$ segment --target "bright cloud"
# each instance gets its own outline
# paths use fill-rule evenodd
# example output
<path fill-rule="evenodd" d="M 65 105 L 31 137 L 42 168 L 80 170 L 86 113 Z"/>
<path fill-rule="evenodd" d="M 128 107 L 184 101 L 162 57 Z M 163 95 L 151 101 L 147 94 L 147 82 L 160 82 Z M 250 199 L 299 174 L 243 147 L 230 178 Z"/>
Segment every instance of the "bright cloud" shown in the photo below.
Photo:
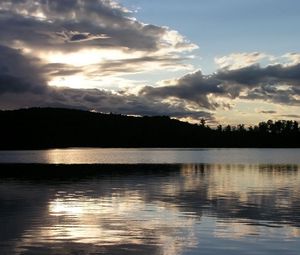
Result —
<path fill-rule="evenodd" d="M 263 52 L 234 52 L 228 55 L 212 58 L 219 67 L 213 74 L 205 74 L 194 66 L 198 59 L 198 55 L 191 60 L 191 56 L 198 47 L 179 32 L 169 27 L 145 23 L 135 17 L 136 13 L 113 0 L 8 0 L 1 0 L 0 8 L 0 108 L 7 109 L 34 106 L 74 107 L 84 109 L 92 109 L 102 112 L 112 112 L 137 115 L 164 115 L 196 121 L 203 117 L 213 121 L 215 116 L 222 120 L 221 112 L 224 116 L 247 111 L 241 110 L 241 102 L 262 102 L 270 104 L 253 113 L 253 116 L 270 114 L 275 104 L 286 108 L 279 112 L 286 116 L 296 115 L 296 110 L 289 114 L 286 109 L 300 109 L 300 53 L 294 52 L 281 53 L 277 56 Z M 148 77 L 160 77 L 161 73 L 165 75 L 163 79 L 150 82 Z M 143 79 L 138 79 L 137 75 L 143 75 Z M 167 72 L 169 77 L 165 78 Z"/>
<path fill-rule="evenodd" d="M 131 11 L 112 0 L 73 0 L 63 1 L 57 0 L 45 1 L 39 0 L 9 1 L 3 0 L 0 4 L 0 30 L 1 44 L 10 47 L 26 49 L 27 53 L 38 57 L 47 64 L 64 64 L 73 67 L 82 67 L 85 73 L 92 72 L 93 80 L 98 73 L 99 80 L 102 75 L 118 75 L 161 69 L 168 70 L 172 68 L 181 69 L 185 58 L 182 54 L 198 47 L 176 31 L 163 27 L 142 23 L 135 19 Z M 53 79 L 48 82 L 53 85 L 57 79 Z M 102 84 L 99 81 L 96 87 L 101 88 Z M 107 70 L 110 65 L 115 67 L 110 69 L 108 74 Z M 97 72 L 93 71 L 97 65 Z M 84 77 L 88 80 L 89 76 Z"/>
<path fill-rule="evenodd" d="M 262 60 L 269 60 L 273 58 L 264 53 L 254 52 L 250 53 L 233 53 L 227 56 L 219 57 L 215 57 L 215 61 L 218 66 L 223 69 L 233 70 L 238 69 L 256 64 L 260 62 Z"/>

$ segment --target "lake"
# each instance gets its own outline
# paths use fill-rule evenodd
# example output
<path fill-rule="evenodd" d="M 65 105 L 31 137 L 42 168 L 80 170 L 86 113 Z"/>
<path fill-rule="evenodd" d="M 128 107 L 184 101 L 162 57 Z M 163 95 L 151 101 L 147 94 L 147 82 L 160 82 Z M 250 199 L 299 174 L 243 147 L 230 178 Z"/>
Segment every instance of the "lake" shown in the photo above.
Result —
<path fill-rule="evenodd" d="M 68 149 L 30 150 L 22 151 L 0 151 L 0 163 L 32 163 L 55 164 L 162 164 L 166 163 L 170 164 L 179 163 L 204 163 L 239 164 L 260 164 L 264 163 L 271 164 L 300 164 L 300 149 L 234 149 L 230 148 L 222 149 L 167 149 L 155 148 L 148 149 L 138 148 L 126 149 L 118 148 L 120 149 L 72 148 Z"/>
<path fill-rule="evenodd" d="M 49 254 L 61 255 L 74 254 L 78 255 L 113 254 L 161 254 L 165 255 L 228 254 L 232 255 L 249 254 L 276 254 L 299 255 L 300 246 L 300 149 L 80 149 L 70 149 L 30 151 L 0 151 L 0 163 L 24 163 L 18 166 L 19 170 L 28 171 L 32 168 L 42 171 L 58 171 L 66 169 L 68 174 L 58 177 L 41 177 L 9 175 L 12 165 L 1 164 L 1 172 L 7 171 L 7 176 L 0 178 L 0 254 L 44 255 Z M 82 168 L 83 172 L 90 168 L 98 170 L 88 175 L 72 175 L 72 170 L 77 173 Z M 59 167 L 52 164 L 66 164 Z M 35 164 L 30 163 L 48 164 L 48 166 Z"/>

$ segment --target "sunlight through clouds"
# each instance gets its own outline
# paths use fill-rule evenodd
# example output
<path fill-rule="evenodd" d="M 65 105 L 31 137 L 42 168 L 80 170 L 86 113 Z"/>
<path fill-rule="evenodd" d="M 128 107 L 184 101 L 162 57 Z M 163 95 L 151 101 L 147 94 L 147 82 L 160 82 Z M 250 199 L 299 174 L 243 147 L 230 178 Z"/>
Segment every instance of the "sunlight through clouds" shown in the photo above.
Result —
<path fill-rule="evenodd" d="M 299 72 L 300 61 L 298 48 L 290 47 L 276 52 L 270 47 L 258 47 L 260 42 L 259 37 L 252 48 L 237 44 L 243 40 L 237 37 L 233 39 L 222 30 L 228 31 L 228 21 L 221 20 L 222 26 L 206 28 L 212 21 L 204 20 L 206 16 L 196 14 L 209 6 L 203 3 L 183 4 L 175 1 L 176 17 L 171 17 L 169 11 L 175 12 L 167 1 L 159 4 L 166 8 L 159 9 L 157 4 L 140 1 L 130 5 L 126 1 L 104 0 L 70 0 L 66 1 L 54 0 L 49 1 L 37 0 L 2 0 L 0 4 L 0 79 L 0 107 L 4 109 L 13 109 L 22 107 L 43 106 L 72 107 L 95 110 L 101 112 L 116 112 L 115 99 L 119 101 L 117 109 L 119 113 L 132 115 L 151 114 L 157 115 L 161 114 L 198 123 L 200 117 L 216 124 L 216 119 L 237 122 L 241 116 L 256 123 L 266 117 L 264 113 L 275 104 L 285 108 L 284 112 L 292 111 L 288 116 L 296 116 L 300 106 Z M 258 112 L 245 111 L 239 108 L 239 102 L 258 104 L 269 103 L 267 107 Z M 151 18 L 143 16 L 154 8 L 156 14 L 168 10 L 157 23 L 154 14 Z M 222 35 L 212 41 L 205 40 L 213 34 Z M 211 69 L 211 73 L 203 73 L 213 62 L 215 69 Z M 189 13 L 190 20 L 182 19 L 181 13 Z M 218 23 L 219 16 L 215 16 L 214 21 Z M 229 49 L 225 47 L 231 39 Z M 243 28 L 243 38 L 247 34 Z M 240 6 L 240 12 L 246 11 Z M 147 5 L 150 9 L 142 9 Z M 126 102 L 131 102 L 130 108 Z"/>
<path fill-rule="evenodd" d="M 91 49 L 89 50 L 83 50 L 76 52 L 72 53 L 52 52 L 47 52 L 40 55 L 42 59 L 46 60 L 49 63 L 59 63 L 66 64 L 78 67 L 83 67 L 89 65 L 98 64 L 102 62 L 109 61 L 125 59 L 129 59 L 133 57 L 132 54 L 127 54 L 121 50 L 105 50 Z M 136 55 L 139 56 L 139 54 Z"/>

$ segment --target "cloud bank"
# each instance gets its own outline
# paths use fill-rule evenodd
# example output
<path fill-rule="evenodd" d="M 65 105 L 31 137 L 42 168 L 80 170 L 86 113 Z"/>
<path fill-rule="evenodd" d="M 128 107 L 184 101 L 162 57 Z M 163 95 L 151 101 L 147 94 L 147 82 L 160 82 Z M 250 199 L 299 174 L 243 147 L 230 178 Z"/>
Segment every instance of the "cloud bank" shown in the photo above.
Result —
<path fill-rule="evenodd" d="M 300 53 L 288 53 L 278 58 L 260 52 L 244 53 L 235 53 L 214 59 L 220 69 L 209 75 L 197 70 L 177 78 L 161 81 L 157 84 L 141 85 L 133 90 L 127 88 L 129 80 L 124 79 L 121 75 L 144 73 L 155 70 L 167 70 L 190 69 L 191 65 L 186 63 L 189 58 L 189 52 L 198 47 L 181 35 L 168 27 L 146 24 L 136 19 L 133 12 L 113 0 L 9 0 L 1 0 L 0 8 L 0 108 L 7 109 L 36 106 L 71 107 L 98 111 L 137 115 L 168 115 L 173 117 L 198 120 L 204 118 L 213 121 L 215 112 L 219 109 L 230 109 L 235 99 L 250 101 L 262 101 L 281 105 L 300 106 Z M 104 81 L 111 84 L 111 89 L 88 86 L 88 82 L 100 83 Z M 120 89 L 113 81 L 119 81 L 127 85 Z M 79 82 L 81 87 L 77 89 L 73 88 Z M 258 64 L 265 61 L 268 64 Z"/>
<path fill-rule="evenodd" d="M 184 118 L 191 117 L 196 119 L 205 118 L 209 119 L 212 117 L 210 113 L 203 111 L 190 111 L 183 105 L 174 105 L 161 102 L 161 100 L 156 100 L 150 97 L 142 97 L 132 94 L 127 94 L 123 92 L 114 93 L 110 91 L 95 89 L 79 89 L 52 87 L 47 85 L 46 81 L 49 74 L 48 66 L 40 65 L 39 60 L 26 57 L 19 50 L 15 50 L 1 45 L 0 50 L 0 54 L 7 57 L 11 61 L 0 61 L 0 99 L 1 97 L 0 106 L 3 109 L 10 109 L 35 106 L 46 107 L 69 107 L 90 110 L 94 110 L 107 113 L 110 112 L 125 114 L 140 115 L 167 115 L 180 118 Z"/>
<path fill-rule="evenodd" d="M 219 103 L 216 99 L 219 97 L 230 99 L 234 99 L 238 98 L 252 100 L 266 100 L 270 102 L 291 105 L 300 105 L 300 63 L 293 65 L 284 65 L 280 64 L 263 67 L 257 64 L 232 70 L 230 69 L 221 69 L 211 75 L 205 75 L 200 71 L 188 74 L 178 79 L 164 81 L 164 86 L 158 87 L 146 87 L 141 90 L 141 96 L 157 98 L 164 98 L 168 97 L 181 99 L 185 101 L 190 102 L 207 109 L 215 109 L 226 105 Z"/>

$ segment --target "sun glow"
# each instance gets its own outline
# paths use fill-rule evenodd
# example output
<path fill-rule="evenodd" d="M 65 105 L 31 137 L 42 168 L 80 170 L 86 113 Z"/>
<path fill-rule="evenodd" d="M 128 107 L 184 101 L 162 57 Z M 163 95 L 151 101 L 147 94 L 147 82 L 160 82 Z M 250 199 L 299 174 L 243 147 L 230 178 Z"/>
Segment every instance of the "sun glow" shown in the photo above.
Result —
<path fill-rule="evenodd" d="M 140 85 L 140 84 L 124 78 L 118 77 L 109 76 L 103 77 L 90 77 L 84 74 L 75 74 L 77 75 L 63 76 L 57 76 L 52 78 L 48 83 L 49 86 L 65 88 L 82 89 L 92 89 L 109 90 L 112 92 L 117 91 L 120 89 L 126 88 L 131 85 L 132 86 L 136 86 Z"/>
<path fill-rule="evenodd" d="M 50 82 L 49 80 L 48 85 L 52 86 L 61 87 L 79 88 L 95 87 L 94 84 L 89 84 L 94 82 L 88 79 L 89 78 L 83 75 L 72 75 L 70 76 L 66 76 L 62 77 L 60 76 L 54 77 Z"/>
<path fill-rule="evenodd" d="M 103 50 L 95 49 L 89 49 L 71 53 L 51 52 L 47 53 L 43 52 L 38 55 L 47 62 L 51 64 L 61 64 L 66 65 L 70 68 L 74 67 L 77 73 L 68 75 L 54 75 L 49 79 L 48 84 L 49 86 L 66 87 L 78 89 L 83 88 L 88 89 L 92 88 L 105 89 L 117 89 L 121 87 L 128 86 L 128 84 L 136 85 L 136 82 L 121 77 L 119 76 L 127 73 L 126 68 L 123 72 L 118 66 L 116 71 L 110 70 L 106 71 L 105 76 L 103 74 L 111 62 L 114 61 L 130 60 L 134 58 L 139 58 L 143 56 L 141 52 L 128 53 L 121 49 L 107 49 Z"/>
<path fill-rule="evenodd" d="M 136 57 L 138 57 L 139 53 L 133 53 L 135 54 L 125 52 L 121 49 L 107 49 L 103 50 L 95 49 L 90 49 L 88 50 L 82 50 L 77 52 L 67 53 L 57 52 L 41 53 L 41 57 L 50 63 L 57 63 L 66 64 L 78 67 L 81 67 L 89 65 L 101 64 L 103 62 L 116 60 L 129 59 Z"/>

